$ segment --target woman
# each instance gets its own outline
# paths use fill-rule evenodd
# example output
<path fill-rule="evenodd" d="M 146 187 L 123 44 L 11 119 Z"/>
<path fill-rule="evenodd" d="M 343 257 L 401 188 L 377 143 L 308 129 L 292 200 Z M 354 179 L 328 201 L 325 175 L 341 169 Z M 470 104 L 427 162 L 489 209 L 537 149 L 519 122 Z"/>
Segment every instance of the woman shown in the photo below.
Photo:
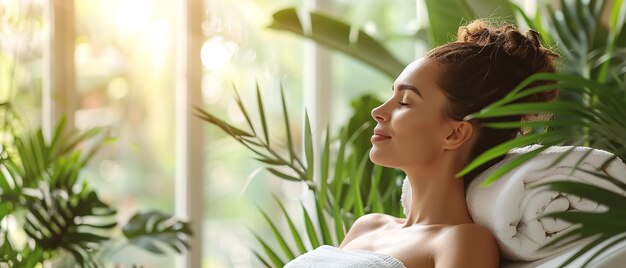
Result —
<path fill-rule="evenodd" d="M 370 159 L 377 165 L 402 169 L 411 183 L 412 198 L 407 218 L 398 218 L 383 214 L 368 214 L 357 219 L 338 248 L 323 246 L 288 263 L 287 267 L 499 267 L 499 255 L 497 241 L 485 227 L 473 223 L 465 198 L 466 187 L 475 176 L 503 158 L 494 160 L 462 178 L 455 178 L 455 174 L 474 158 L 490 148 L 517 136 L 518 129 L 493 129 L 480 126 L 483 121 L 463 120 L 467 115 L 476 112 L 504 96 L 528 76 L 540 72 L 555 72 L 556 55 L 541 45 L 538 33 L 531 31 L 524 35 L 511 25 L 496 28 L 479 20 L 459 29 L 458 41 L 437 47 L 407 66 L 394 82 L 390 99 L 372 111 L 372 116 L 377 122 L 371 141 Z M 557 91 L 532 95 L 523 101 L 549 101 L 555 98 Z M 530 116 L 502 117 L 497 121 L 528 120 Z"/>

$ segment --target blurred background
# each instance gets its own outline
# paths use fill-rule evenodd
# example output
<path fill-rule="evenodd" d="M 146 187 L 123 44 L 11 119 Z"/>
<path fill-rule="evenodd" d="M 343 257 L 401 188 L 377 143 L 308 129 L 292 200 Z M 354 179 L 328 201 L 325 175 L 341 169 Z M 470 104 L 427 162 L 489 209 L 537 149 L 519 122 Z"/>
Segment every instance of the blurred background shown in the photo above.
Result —
<path fill-rule="evenodd" d="M 109 256 L 108 263 L 125 267 L 135 262 L 150 267 L 214 267 L 259 267 L 263 265 L 250 249 L 260 247 L 251 230 L 270 242 L 272 230 L 259 212 L 260 207 L 272 218 L 284 217 L 272 196 L 277 196 L 290 214 L 300 211 L 300 201 L 314 210 L 306 183 L 279 179 L 254 158 L 254 154 L 221 129 L 198 118 L 194 112 L 196 106 L 248 132 L 246 117 L 238 106 L 235 89 L 256 125 L 260 124 L 257 102 L 257 88 L 263 100 L 268 134 L 284 153 L 287 140 L 281 100 L 281 87 L 285 98 L 295 153 L 299 156 L 305 155 L 305 106 L 310 117 L 315 151 L 319 155 L 325 127 L 330 126 L 332 137 L 355 115 L 353 103 L 366 94 L 380 100 L 388 97 L 396 68 L 378 69 L 344 53 L 328 49 L 315 42 L 279 25 L 272 15 L 283 9 L 297 8 L 301 19 L 307 11 L 319 11 L 350 26 L 350 41 L 366 41 L 358 34 L 359 30 L 381 43 L 397 62 L 408 63 L 436 44 L 454 39 L 454 34 L 432 27 L 433 20 L 448 21 L 456 27 L 476 17 L 497 17 L 501 9 L 490 9 L 497 3 L 504 4 L 511 14 L 502 20 L 523 21 L 504 0 L 471 1 L 471 14 L 427 18 L 433 11 L 452 9 L 445 1 L 437 5 L 419 0 L 366 1 L 348 0 L 177 0 L 0 0 L 0 102 L 10 102 L 31 128 L 41 127 L 49 133 L 62 116 L 67 117 L 69 127 L 76 131 L 105 126 L 113 139 L 103 147 L 80 173 L 97 192 L 101 200 L 118 209 L 118 222 L 126 222 L 133 213 L 155 208 L 192 221 L 196 248 L 182 257 L 175 254 L 154 255 L 130 246 Z M 537 6 L 545 2 L 516 0 L 517 7 L 536 18 Z M 298 217 L 293 219 L 299 227 L 304 220 Z M 279 230 L 287 230 L 287 224 L 279 224 Z M 361 112 L 367 122 L 368 108 Z"/>

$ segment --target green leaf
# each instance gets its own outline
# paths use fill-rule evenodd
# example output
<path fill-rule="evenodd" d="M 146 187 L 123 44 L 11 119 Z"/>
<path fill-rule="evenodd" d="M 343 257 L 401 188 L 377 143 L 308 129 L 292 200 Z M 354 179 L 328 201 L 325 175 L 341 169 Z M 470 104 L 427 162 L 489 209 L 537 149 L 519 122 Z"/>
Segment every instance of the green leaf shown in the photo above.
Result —
<path fill-rule="evenodd" d="M 306 230 L 308 236 L 312 246 L 314 249 L 320 246 L 320 243 L 310 216 L 306 210 L 305 205 L 300 202 L 302 208 Z"/>
<path fill-rule="evenodd" d="M 110 217 L 115 211 L 99 200 L 96 193 L 91 191 L 84 184 L 82 190 L 69 192 L 48 185 L 46 181 L 41 181 L 38 189 L 31 189 L 38 194 L 24 195 L 29 209 L 26 213 L 26 221 L 24 228 L 25 233 L 43 250 L 48 251 L 64 250 L 71 254 L 81 267 L 92 267 L 96 265 L 91 253 L 100 247 L 102 243 L 110 238 L 101 234 L 116 225 L 115 220 Z M 54 170 L 59 168 L 53 165 L 50 169 Z M 89 222 L 99 222 L 93 225 Z"/>
<path fill-rule="evenodd" d="M 292 252 L 289 248 L 286 242 L 283 238 L 283 237 L 279 232 L 272 220 L 269 217 L 261 208 L 257 206 L 258 210 L 260 211 L 262 215 L 270 226 L 274 235 L 280 246 L 285 254 L 290 260 L 295 258 L 294 254 Z"/>
<path fill-rule="evenodd" d="M 265 168 L 273 174 L 279 177 L 290 181 L 301 182 L 301 180 L 297 178 L 286 174 L 278 171 L 276 169 L 270 168 Z"/>
<path fill-rule="evenodd" d="M 575 224 L 582 224 L 581 230 L 591 234 L 600 232 L 607 233 L 623 230 L 626 225 L 622 220 L 624 217 L 624 210 L 616 210 L 614 209 L 607 212 L 597 213 L 598 212 L 576 211 L 575 210 L 569 211 L 563 211 L 540 214 L 539 217 L 544 218 L 557 218 Z"/>
<path fill-rule="evenodd" d="M 530 135 L 522 136 L 518 137 L 514 139 L 498 145 L 484 152 L 475 158 L 462 170 L 456 174 L 457 178 L 465 175 L 476 168 L 490 161 L 507 153 L 514 148 L 526 146 L 535 143 L 543 138 L 549 134 L 546 133 L 535 133 Z"/>
<path fill-rule="evenodd" d="M 336 234 L 338 245 L 342 242 L 345 237 L 346 228 L 340 213 L 340 207 L 338 203 L 339 202 L 335 202 L 332 209 L 333 209 L 333 215 L 335 231 L 335 236 Z"/>
<path fill-rule="evenodd" d="M 315 202 L 316 206 L 316 210 L 318 221 L 318 222 L 322 236 L 322 240 L 323 244 L 327 245 L 331 245 L 333 244 L 330 236 L 330 232 L 327 224 L 325 216 L 324 216 L 322 208 L 320 206 L 320 202 Z"/>
<path fill-rule="evenodd" d="M 278 256 L 275 251 L 271 249 L 268 244 L 259 237 L 256 233 L 251 230 L 251 231 L 254 235 L 259 243 L 261 244 L 264 251 L 268 256 L 275 267 L 283 267 L 285 264 Z"/>
<path fill-rule="evenodd" d="M 426 0 L 425 3 L 427 8 L 429 20 L 430 46 L 435 47 L 447 43 L 456 39 L 459 25 L 465 22 L 470 21 L 476 16 L 465 0 Z"/>
<path fill-rule="evenodd" d="M 514 12 L 510 5 L 509 1 L 505 0 L 465 0 L 466 4 L 473 12 L 475 14 L 475 18 L 493 18 L 500 21 L 510 24 L 517 24 L 514 16 Z"/>
<path fill-rule="evenodd" d="M 494 107 L 489 109 L 485 109 L 476 114 L 472 114 L 466 118 L 471 119 L 475 119 L 516 115 L 520 115 L 532 113 L 563 113 L 570 114 L 574 113 L 583 117 L 590 117 L 584 112 L 586 111 L 580 109 L 580 105 L 571 102 L 563 101 L 557 101 L 552 103 L 515 103 L 500 107 Z"/>
<path fill-rule="evenodd" d="M 539 81 L 550 81 L 557 82 L 557 85 L 553 88 L 570 91 L 574 91 L 582 93 L 591 94 L 593 89 L 602 91 L 606 90 L 610 90 L 610 87 L 577 75 L 562 73 L 537 73 L 530 76 L 523 81 L 510 92 L 506 95 L 505 99 L 518 95 L 527 90 L 531 90 L 527 88 L 530 84 Z M 543 88 L 547 90 L 550 88 L 542 86 L 532 87 L 535 88 Z"/>
<path fill-rule="evenodd" d="M 595 172 L 584 169 L 578 168 L 576 169 L 578 170 L 594 176 L 608 181 L 612 183 L 618 187 L 623 191 L 626 191 L 626 183 L 622 182 L 622 181 L 610 176 L 603 172 L 604 173 Z M 598 170 L 602 170 L 606 168 L 601 168 Z M 618 160 L 616 161 L 620 161 L 622 160 Z"/>
<path fill-rule="evenodd" d="M 377 165 L 374 166 L 371 178 L 372 182 L 371 184 L 370 191 L 368 199 L 367 207 L 372 207 L 371 212 L 385 213 L 384 205 L 382 198 L 380 194 L 380 189 L 376 186 L 380 185 L 381 178 L 383 169 L 382 166 Z"/>
<path fill-rule="evenodd" d="M 259 253 L 255 250 L 253 250 L 253 254 L 256 256 L 259 261 L 261 261 L 266 268 L 270 268 L 272 267 L 265 259 L 261 257 Z"/>
<path fill-rule="evenodd" d="M 369 159 L 369 155 L 364 155 L 361 160 L 354 178 L 353 179 L 352 188 L 354 192 L 355 200 L 354 210 L 353 210 L 355 218 L 361 217 L 365 214 L 364 210 L 364 206 L 360 190 L 364 167 Z"/>
<path fill-rule="evenodd" d="M 457 36 L 459 25 L 465 24 L 477 18 L 484 17 L 503 19 L 510 23 L 514 23 L 514 14 L 508 1 L 496 0 L 478 1 L 480 0 L 426 0 L 425 3 L 427 8 L 429 21 L 430 45 L 432 47 L 438 46 L 451 41 L 455 41 Z"/>
<path fill-rule="evenodd" d="M 175 219 L 171 216 L 158 211 L 151 211 L 138 213 L 132 216 L 128 223 L 123 228 L 123 233 L 130 243 L 156 254 L 161 254 L 166 253 L 160 249 L 159 244 L 168 246 L 177 252 L 182 253 L 187 248 L 189 248 L 189 238 L 192 234 L 189 223 Z"/>
<path fill-rule="evenodd" d="M 66 117 L 62 117 L 57 124 L 53 135 L 51 138 L 50 144 L 50 148 L 53 153 L 57 153 L 60 149 L 57 147 L 65 129 L 65 126 L 67 122 Z"/>
<path fill-rule="evenodd" d="M 535 186 L 530 186 L 531 189 L 536 188 L 544 188 L 550 191 L 569 193 L 607 206 L 611 209 L 616 209 L 626 211 L 626 207 L 623 207 L 623 204 L 626 204 L 626 197 L 601 187 L 595 185 L 573 181 L 552 181 L 550 182 L 542 183 Z"/>
<path fill-rule="evenodd" d="M 586 245 L 569 258 L 564 262 L 561 265 L 561 267 L 565 267 L 571 263 L 576 259 L 580 257 L 588 251 L 590 250 L 609 238 L 611 237 L 609 236 L 603 235 L 605 236 L 601 236 L 597 239 L 596 239 L 592 242 Z M 585 267 L 584 264 L 583 267 Z"/>
<path fill-rule="evenodd" d="M 311 32 L 305 31 L 296 11 L 294 8 L 288 8 L 277 12 L 273 14 L 273 21 L 269 28 L 277 30 L 287 31 L 315 41 L 320 44 L 344 53 L 358 60 L 363 62 L 387 75 L 389 78 L 395 78 L 403 69 L 405 65 L 389 52 L 381 43 L 362 31 L 358 32 L 357 40 L 352 42 L 350 39 L 350 25 L 317 12 L 311 12 L 308 16 L 302 19 L 309 20 L 310 18 Z"/>
<path fill-rule="evenodd" d="M 293 164 L 295 158 L 300 165 L 301 166 L 303 166 L 301 162 L 299 161 L 297 156 L 296 156 L 294 147 L 293 146 L 293 142 L 291 134 L 291 130 L 289 120 L 287 108 L 285 100 L 284 91 L 282 84 L 281 85 L 281 100 L 284 119 L 284 125 L 286 133 L 287 143 L 288 148 L 290 157 L 290 163 Z"/>
<path fill-rule="evenodd" d="M 257 136 L 254 126 L 253 126 L 249 115 L 245 106 L 242 101 L 238 91 L 235 85 L 234 84 L 232 85 L 235 96 L 235 100 L 239 108 L 239 109 L 244 116 L 248 125 L 252 131 L 254 136 Z M 258 82 L 257 84 L 257 90 L 258 88 Z"/>
<path fill-rule="evenodd" d="M 327 125 L 326 132 L 321 162 L 321 175 L 320 182 L 321 188 L 320 186 L 319 200 L 321 200 L 320 205 L 321 209 L 324 210 L 327 198 L 328 184 L 329 167 L 330 157 L 330 129 Z"/>
<path fill-rule="evenodd" d="M 311 127 L 308 115 L 308 113 L 305 108 L 305 130 L 304 135 L 305 135 L 304 139 L 305 145 L 305 151 L 307 163 L 306 174 L 307 180 L 313 181 L 314 171 L 314 162 L 313 145 Z"/>
<path fill-rule="evenodd" d="M 332 184 L 334 188 L 333 194 L 333 198 L 334 199 L 336 206 L 339 202 L 340 195 L 343 184 L 343 175 L 345 151 L 346 146 L 348 143 L 348 135 L 347 130 L 345 127 L 340 133 L 340 146 L 336 156 L 335 167 L 333 179 Z"/>
<path fill-rule="evenodd" d="M 347 128 L 343 128 L 340 134 L 340 147 L 337 153 L 335 164 L 335 170 L 333 179 L 332 184 L 333 188 L 333 198 L 332 196 L 333 204 L 333 217 L 334 219 L 335 233 L 339 244 L 344 239 L 345 235 L 345 225 L 341 216 L 340 210 L 341 206 L 341 193 L 343 186 L 343 178 L 344 158 L 345 148 L 349 139 L 348 135 Z"/>
<path fill-rule="evenodd" d="M 574 124 L 579 124 L 580 120 L 542 120 L 538 121 L 524 121 L 502 122 L 497 122 L 481 123 L 483 126 L 491 128 L 502 129 L 512 129 L 525 128 L 523 127 L 529 128 L 533 128 L 533 129 L 545 127 L 566 126 L 570 126 Z"/>
<path fill-rule="evenodd" d="M 555 144 L 547 144 L 537 148 L 527 153 L 518 156 L 513 159 L 502 166 L 492 173 L 481 183 L 480 187 L 486 187 L 490 185 L 502 176 L 510 171 L 524 163 L 548 148 L 549 146 Z"/>
<path fill-rule="evenodd" d="M 293 238 L 300 253 L 300 254 L 304 254 L 306 251 L 304 244 L 300 235 L 297 231 L 293 222 L 291 218 L 280 201 L 279 200 L 274 194 L 273 196 L 274 198 L 284 215 L 288 224 L 292 237 Z"/>
<path fill-rule="evenodd" d="M 259 111 L 259 115 L 261 119 L 262 127 L 265 138 L 265 140 L 268 147 L 270 145 L 270 141 L 266 119 L 265 112 L 262 99 L 261 96 L 259 86 L 257 81 L 256 88 L 257 100 Z"/>
<path fill-rule="evenodd" d="M 346 184 L 346 188 L 345 191 L 342 187 L 343 203 L 339 204 L 344 212 L 352 212 L 352 211 L 356 197 L 355 194 L 355 190 L 352 188 L 355 187 L 356 179 L 352 173 L 346 179 L 345 185 Z M 357 170 L 358 166 L 358 163 L 356 163 L 356 155 L 352 155 L 348 158 L 347 167 L 348 170 Z"/>
<path fill-rule="evenodd" d="M 607 244 L 595 252 L 593 256 L 589 257 L 585 263 L 583 263 L 582 267 L 585 267 L 604 252 L 609 249 L 615 246 L 621 242 L 626 240 L 626 236 L 624 233 L 620 234 L 622 235 L 610 243 Z M 610 238 L 608 236 L 607 240 Z"/>
<path fill-rule="evenodd" d="M 535 30 L 540 33 L 540 34 L 544 40 L 544 43 L 550 44 L 551 42 L 552 44 L 550 36 L 546 31 L 543 26 L 543 25 L 540 20 L 540 16 L 535 16 L 535 20 L 531 19 L 523 10 L 521 7 L 511 1 L 509 1 L 509 3 L 513 11 L 521 15 L 524 21 L 531 29 Z M 537 8 L 537 12 L 541 9 Z"/>
<path fill-rule="evenodd" d="M 256 159 L 256 160 L 267 164 L 274 165 L 287 165 L 289 164 L 282 161 L 276 159 L 266 158 L 253 158 Z"/>
<path fill-rule="evenodd" d="M 78 133 L 78 136 L 72 138 L 71 137 L 69 142 L 62 144 L 61 149 L 61 154 L 65 154 L 71 151 L 76 148 L 79 144 L 87 140 L 88 139 L 92 138 L 99 134 L 99 133 L 104 129 L 99 127 L 95 127 L 81 133 Z M 41 141 L 43 141 L 43 136 L 41 136 Z"/>
<path fill-rule="evenodd" d="M 195 107 L 196 116 L 203 120 L 211 123 L 219 127 L 228 134 L 233 137 L 253 137 L 253 135 L 248 133 L 227 123 L 213 115 L 201 109 L 202 108 Z"/>

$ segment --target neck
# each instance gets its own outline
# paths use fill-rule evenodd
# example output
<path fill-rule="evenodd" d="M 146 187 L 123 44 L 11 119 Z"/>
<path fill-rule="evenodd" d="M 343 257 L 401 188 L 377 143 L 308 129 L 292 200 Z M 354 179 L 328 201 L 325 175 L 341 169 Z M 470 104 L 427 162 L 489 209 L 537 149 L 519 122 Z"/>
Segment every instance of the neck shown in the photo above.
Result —
<path fill-rule="evenodd" d="M 450 225 L 456 225 L 466 223 L 473 223 L 469 213 L 465 197 L 464 184 L 462 178 L 456 178 L 455 174 L 460 168 L 454 154 L 448 151 L 444 151 L 439 158 L 425 166 L 417 167 L 403 168 L 408 177 L 411 187 L 411 200 L 409 212 L 403 228 L 418 224 L 423 225 L 443 224 Z"/>

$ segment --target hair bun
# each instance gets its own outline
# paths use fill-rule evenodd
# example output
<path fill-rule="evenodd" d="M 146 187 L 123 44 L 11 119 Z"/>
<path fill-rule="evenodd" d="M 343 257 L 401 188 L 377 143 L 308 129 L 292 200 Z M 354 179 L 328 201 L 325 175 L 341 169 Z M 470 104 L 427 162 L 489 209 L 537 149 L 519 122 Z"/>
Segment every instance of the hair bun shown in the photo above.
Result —
<path fill-rule="evenodd" d="M 460 27 L 458 31 L 458 41 L 473 43 L 480 46 L 492 46 L 503 49 L 506 53 L 519 62 L 524 64 L 534 72 L 540 72 L 547 71 L 554 68 L 555 61 L 558 55 L 542 46 L 540 34 L 532 29 L 523 35 L 517 28 L 511 25 L 505 25 L 497 28 L 487 23 L 480 20 L 476 20 L 465 26 Z"/>
<path fill-rule="evenodd" d="M 507 58 L 505 64 L 516 66 L 509 70 L 516 72 L 521 77 L 526 77 L 532 74 L 542 72 L 556 72 L 555 61 L 559 56 L 541 45 L 541 36 L 537 31 L 529 30 L 525 35 L 512 25 L 505 25 L 497 27 L 480 20 L 476 20 L 465 26 L 460 27 L 458 31 L 458 41 L 468 43 L 482 47 L 481 51 L 488 53 L 492 56 L 500 59 Z M 524 98 L 519 102 L 550 102 L 556 99 L 560 91 L 555 89 L 530 95 Z M 545 120 L 549 118 L 551 114 L 543 113 L 533 113 L 520 116 L 522 121 Z M 529 88 L 543 84 L 548 82 L 537 81 L 529 85 Z M 528 132 L 528 129 L 521 129 L 522 134 Z M 498 53 L 499 49 L 506 53 Z"/>

